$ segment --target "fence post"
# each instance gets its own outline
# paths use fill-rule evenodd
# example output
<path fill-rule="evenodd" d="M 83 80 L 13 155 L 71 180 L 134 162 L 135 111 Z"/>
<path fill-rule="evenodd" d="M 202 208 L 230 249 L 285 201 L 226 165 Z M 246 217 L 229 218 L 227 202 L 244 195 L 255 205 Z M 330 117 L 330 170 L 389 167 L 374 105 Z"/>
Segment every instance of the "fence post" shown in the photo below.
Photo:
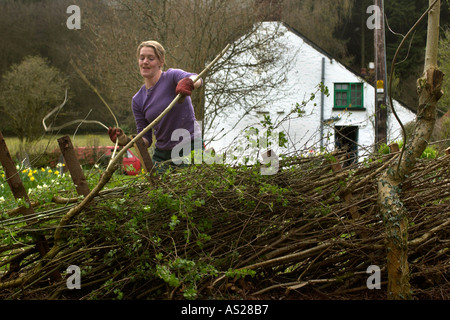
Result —
<path fill-rule="evenodd" d="M 78 194 L 81 195 L 86 196 L 89 194 L 90 190 L 82 169 L 76 155 L 73 145 L 69 136 L 65 136 L 58 139 L 59 146 L 65 161 L 66 166 L 71 174 L 71 177 L 75 185 Z"/>
<path fill-rule="evenodd" d="M 0 132 L 0 161 L 4 169 L 6 179 L 13 194 L 16 199 L 23 199 L 27 204 L 26 206 L 22 206 L 21 209 L 23 215 L 30 215 L 34 214 L 34 210 L 29 199 L 28 195 L 22 182 L 13 160 L 12 159 L 1 131 Z M 49 245 L 44 235 L 37 234 L 32 236 L 36 243 L 36 247 L 42 258 L 49 250 Z M 57 272 L 53 272 L 51 275 L 52 280 L 57 281 L 61 280 L 61 275 Z M 32 224 L 38 221 L 36 218 L 34 218 L 26 221 L 28 225 Z"/>
<path fill-rule="evenodd" d="M 399 146 L 398 144 L 394 142 L 394 143 L 389 144 L 389 148 L 391 153 L 399 152 L 400 151 Z"/>
<path fill-rule="evenodd" d="M 5 176 L 9 186 L 16 200 L 17 199 L 22 199 L 29 205 L 21 207 L 21 212 L 25 215 L 33 214 L 34 212 L 30 201 L 27 194 L 24 186 L 20 178 L 14 162 L 12 159 L 1 131 L 0 132 L 0 160 L 5 172 Z M 38 220 L 33 219 L 29 222 L 34 223 Z"/>

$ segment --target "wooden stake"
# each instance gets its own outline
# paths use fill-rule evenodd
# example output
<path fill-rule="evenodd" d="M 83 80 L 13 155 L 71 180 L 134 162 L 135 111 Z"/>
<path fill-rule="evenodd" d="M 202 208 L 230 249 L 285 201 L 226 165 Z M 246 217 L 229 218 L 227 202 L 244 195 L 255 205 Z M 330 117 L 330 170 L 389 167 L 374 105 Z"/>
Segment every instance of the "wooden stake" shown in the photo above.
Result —
<path fill-rule="evenodd" d="M 391 143 L 389 146 L 390 152 L 392 153 L 399 152 L 400 148 L 399 150 L 399 146 L 398 144 L 394 142 L 395 143 Z"/>
<path fill-rule="evenodd" d="M 154 165 L 147 148 L 142 138 L 135 141 L 135 150 L 137 151 L 138 157 L 145 172 L 149 173 L 153 173 L 154 171 Z"/>
<path fill-rule="evenodd" d="M 58 139 L 59 146 L 64 158 L 67 167 L 71 175 L 73 181 L 76 187 L 77 193 L 80 195 L 87 196 L 90 191 L 88 184 L 81 167 L 76 155 L 73 145 L 69 136 L 65 136 Z"/>
<path fill-rule="evenodd" d="M 34 211 L 33 207 L 20 177 L 14 162 L 12 159 L 1 131 L 0 132 L 0 161 L 4 169 L 6 179 L 15 199 L 22 199 L 25 201 L 26 205 L 20 208 L 23 215 L 33 215 Z M 49 246 L 45 236 L 39 234 L 31 235 L 35 241 L 37 249 L 41 257 L 44 257 L 49 250 Z M 61 281 L 61 275 L 57 272 L 53 272 L 51 275 L 52 280 L 57 281 Z M 27 220 L 27 224 L 30 225 L 37 222 L 36 217 L 31 219 Z"/>

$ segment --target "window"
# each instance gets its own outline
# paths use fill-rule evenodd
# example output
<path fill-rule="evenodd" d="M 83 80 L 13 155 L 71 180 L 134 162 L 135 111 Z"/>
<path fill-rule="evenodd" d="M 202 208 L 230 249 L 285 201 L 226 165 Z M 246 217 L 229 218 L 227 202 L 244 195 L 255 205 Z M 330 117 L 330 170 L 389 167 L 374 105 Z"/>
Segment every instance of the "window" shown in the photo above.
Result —
<path fill-rule="evenodd" d="M 335 83 L 334 88 L 334 108 L 341 109 L 351 108 L 354 109 L 364 109 L 363 98 L 363 83 Z"/>

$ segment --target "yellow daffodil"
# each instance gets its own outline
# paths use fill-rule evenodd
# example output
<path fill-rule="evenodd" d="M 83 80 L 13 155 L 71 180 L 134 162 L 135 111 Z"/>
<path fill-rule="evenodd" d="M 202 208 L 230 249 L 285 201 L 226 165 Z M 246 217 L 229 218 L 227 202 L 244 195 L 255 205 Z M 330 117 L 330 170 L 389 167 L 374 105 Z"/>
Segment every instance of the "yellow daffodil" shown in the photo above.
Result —
<path fill-rule="evenodd" d="M 49 168 L 48 173 L 52 173 L 52 170 L 50 169 Z"/>
<path fill-rule="evenodd" d="M 58 169 L 57 171 L 56 169 L 54 172 L 55 175 L 58 175 L 59 173 Z"/>
<path fill-rule="evenodd" d="M 30 181 L 34 181 L 35 180 L 34 176 L 30 176 Z"/>

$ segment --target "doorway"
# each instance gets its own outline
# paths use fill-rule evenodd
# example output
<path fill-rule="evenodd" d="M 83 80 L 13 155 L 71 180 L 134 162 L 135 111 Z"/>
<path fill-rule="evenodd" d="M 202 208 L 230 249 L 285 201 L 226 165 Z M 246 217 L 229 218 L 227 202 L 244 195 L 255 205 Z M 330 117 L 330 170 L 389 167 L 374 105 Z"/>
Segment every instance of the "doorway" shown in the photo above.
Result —
<path fill-rule="evenodd" d="M 335 126 L 335 145 L 336 149 L 342 150 L 347 152 L 346 155 L 346 160 L 343 164 L 344 167 L 352 164 L 357 162 L 358 156 L 358 142 L 359 128 L 356 126 Z"/>

